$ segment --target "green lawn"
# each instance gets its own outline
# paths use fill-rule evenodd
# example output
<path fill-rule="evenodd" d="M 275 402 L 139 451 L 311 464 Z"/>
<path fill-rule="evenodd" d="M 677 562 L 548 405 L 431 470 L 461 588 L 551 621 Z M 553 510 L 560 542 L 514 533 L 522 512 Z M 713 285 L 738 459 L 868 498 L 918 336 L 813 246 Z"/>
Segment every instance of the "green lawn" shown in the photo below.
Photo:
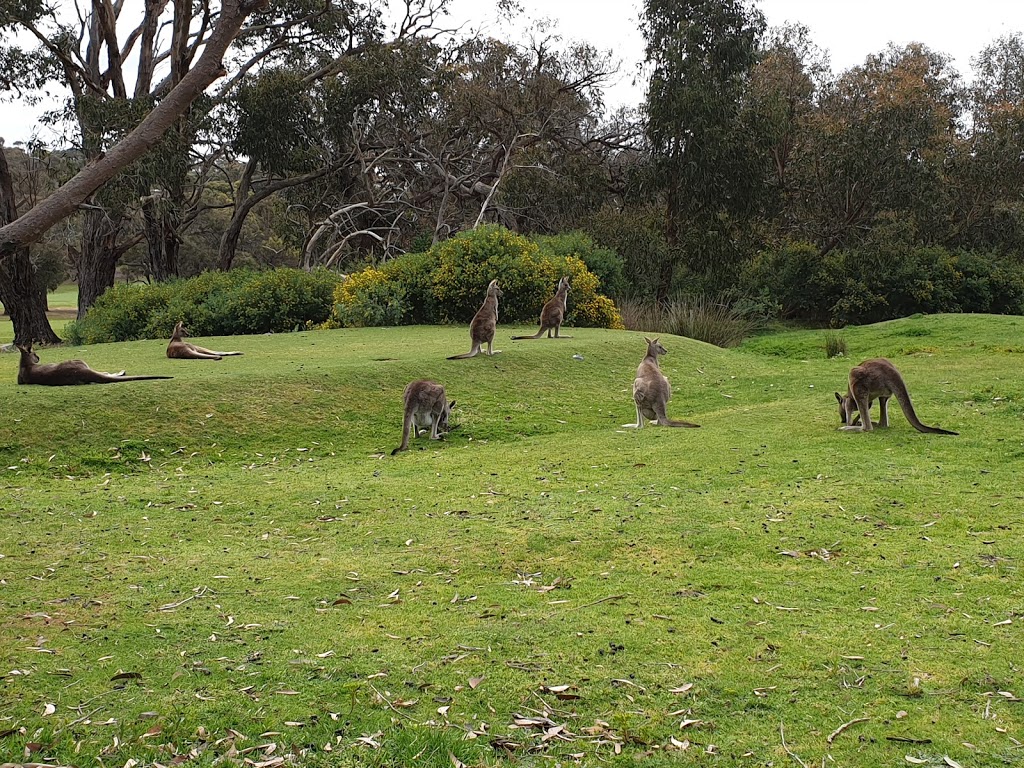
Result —
<path fill-rule="evenodd" d="M 573 340 L 509 341 L 508 335 L 535 329 L 500 327 L 499 357 L 446 361 L 469 346 L 465 328 L 364 329 L 197 341 L 246 353 L 218 362 L 167 360 L 162 340 L 42 351 L 43 362 L 76 355 L 99 369 L 174 375 L 174 380 L 60 389 L 15 386 L 16 355 L 0 356 L 0 761 L 72 764 L 275 764 L 278 758 L 323 765 L 801 765 L 1011 766 L 1024 760 L 1024 611 L 1021 464 L 1024 454 L 1024 318 L 944 315 L 847 330 L 848 359 L 825 360 L 820 330 L 772 334 L 727 351 L 682 338 L 662 337 L 675 394 L 668 413 L 704 428 L 622 430 L 635 416 L 628 389 L 645 347 L 640 334 L 572 328 Z M 892 428 L 867 434 L 840 432 L 833 390 L 843 390 L 850 365 L 873 356 L 889 356 L 904 373 L 922 421 L 961 432 L 959 438 L 918 434 L 892 404 Z M 435 378 L 457 402 L 453 432 L 440 445 L 419 437 L 408 454 L 388 455 L 401 439 L 401 388 L 416 377 Z"/>

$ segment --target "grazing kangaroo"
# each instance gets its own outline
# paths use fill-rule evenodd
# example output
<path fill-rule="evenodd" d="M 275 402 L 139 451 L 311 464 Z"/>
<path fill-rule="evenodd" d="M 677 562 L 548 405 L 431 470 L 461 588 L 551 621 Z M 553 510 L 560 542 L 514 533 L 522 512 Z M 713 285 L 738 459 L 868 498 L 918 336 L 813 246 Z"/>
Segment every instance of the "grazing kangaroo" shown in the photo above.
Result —
<path fill-rule="evenodd" d="M 536 334 L 532 335 L 512 336 L 512 340 L 527 339 L 535 339 L 541 337 L 546 330 L 548 338 L 552 338 L 552 329 L 554 333 L 554 338 L 573 338 L 569 336 L 560 336 L 560 327 L 563 321 L 566 310 L 567 296 L 570 290 L 569 276 L 563 276 L 559 281 L 555 295 L 544 304 L 540 317 L 540 328 Z"/>
<path fill-rule="evenodd" d="M 37 385 L 60 386 L 117 383 L 128 381 L 163 379 L 171 379 L 171 376 L 125 376 L 124 371 L 114 374 L 94 370 L 82 360 L 69 360 L 48 364 L 40 364 L 40 359 L 30 346 L 18 346 L 21 356 L 17 380 L 19 384 L 26 385 L 33 384 Z"/>
<path fill-rule="evenodd" d="M 472 319 L 470 330 L 472 346 L 470 352 L 448 357 L 449 360 L 462 359 L 474 357 L 481 352 L 481 345 L 487 343 L 487 355 L 499 354 L 500 350 L 492 350 L 492 343 L 494 338 L 498 316 L 498 299 L 502 294 L 496 279 L 489 283 L 485 299 L 483 303 Z"/>
<path fill-rule="evenodd" d="M 418 434 L 420 427 L 430 427 L 430 439 L 435 440 L 440 439 L 440 433 L 448 431 L 449 414 L 456 403 L 447 401 L 445 388 L 441 385 L 429 380 L 415 380 L 406 386 L 403 394 L 404 408 L 403 435 L 401 445 L 392 451 L 392 455 L 407 450 L 410 437 Z"/>
<path fill-rule="evenodd" d="M 841 420 L 844 425 L 839 429 L 853 431 L 869 431 L 873 429 L 869 410 L 875 399 L 879 399 L 880 407 L 879 427 L 888 427 L 888 401 L 894 394 L 911 426 L 920 432 L 927 433 L 954 435 L 959 433 L 923 424 L 916 415 L 903 377 L 894 365 L 887 359 L 880 358 L 864 361 L 850 371 L 848 394 L 843 396 L 836 392 Z M 863 421 L 859 426 L 858 419 Z"/>
<path fill-rule="evenodd" d="M 206 359 L 219 360 L 224 356 L 234 356 L 244 354 L 238 351 L 223 352 L 210 350 L 188 342 L 183 341 L 183 337 L 190 336 L 188 331 L 180 320 L 176 325 L 166 351 L 167 357 L 173 359 Z"/>
<path fill-rule="evenodd" d="M 660 369 L 658 356 L 668 353 L 656 338 L 652 340 L 645 337 L 648 346 L 646 355 L 638 367 L 636 377 L 633 384 L 633 397 L 636 407 L 637 423 L 622 425 L 628 428 L 644 428 L 644 417 L 659 426 L 698 428 L 700 425 L 688 422 L 672 420 L 667 417 L 666 406 L 671 397 L 671 385 Z"/>

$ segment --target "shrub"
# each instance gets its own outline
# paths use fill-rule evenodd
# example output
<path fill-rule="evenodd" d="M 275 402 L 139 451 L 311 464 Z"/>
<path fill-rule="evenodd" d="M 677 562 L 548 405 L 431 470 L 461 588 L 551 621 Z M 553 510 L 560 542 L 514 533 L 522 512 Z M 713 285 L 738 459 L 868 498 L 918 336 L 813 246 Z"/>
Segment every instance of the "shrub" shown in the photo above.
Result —
<path fill-rule="evenodd" d="M 67 325 L 64 336 L 72 343 L 79 344 L 168 337 L 177 321 L 182 320 L 195 335 L 224 335 L 290 331 L 297 327 L 323 323 L 329 317 L 334 303 L 333 292 L 340 279 L 338 275 L 324 270 L 308 273 L 293 269 L 281 268 L 262 272 L 243 270 L 205 273 L 192 279 L 146 285 L 120 285 L 107 290 L 96 302 L 81 321 Z"/>
<path fill-rule="evenodd" d="M 401 256 L 377 268 L 371 267 L 349 276 L 335 294 L 336 303 L 328 327 L 366 325 L 468 322 L 478 309 L 491 279 L 499 279 L 502 292 L 498 317 L 504 322 L 535 322 L 543 305 L 562 276 L 569 275 L 572 283 L 566 323 L 570 325 L 622 328 L 621 319 L 613 301 L 598 293 L 599 280 L 579 257 L 545 254 L 538 244 L 498 226 L 487 226 L 461 234 L 434 247 L 426 253 Z"/>
<path fill-rule="evenodd" d="M 760 301 L 777 303 L 782 315 L 829 322 L 833 326 L 870 323 L 921 313 L 954 312 L 995 312 L 1015 314 L 1024 312 L 1024 266 L 996 255 L 971 252 L 952 252 L 940 247 L 907 246 L 902 250 L 880 242 L 878 237 L 854 249 L 833 251 L 822 258 L 814 246 L 804 243 L 790 243 L 776 249 L 758 254 L 746 270 L 743 281 L 746 292 Z"/>
<path fill-rule="evenodd" d="M 660 277 L 666 266 L 676 258 L 664 235 L 662 212 L 653 206 L 645 209 L 621 211 L 607 207 L 598 212 L 587 225 L 587 232 L 598 246 L 611 249 L 622 261 L 625 284 L 640 297 L 653 299 L 657 294 Z M 686 277 L 686 269 L 677 269 L 676 285 Z M 617 288 L 606 287 L 617 299 L 624 295 Z"/>
<path fill-rule="evenodd" d="M 169 284 L 122 284 L 111 287 L 99 297 L 82 320 L 67 325 L 63 334 L 71 344 L 89 344 L 113 341 L 126 341 L 146 338 L 151 316 L 164 310 L 169 302 L 171 289 Z"/>
<path fill-rule="evenodd" d="M 625 328 L 656 334 L 668 333 L 692 338 L 722 347 L 736 346 L 759 326 L 756 319 L 737 308 L 706 296 L 699 295 L 679 298 L 660 303 L 647 300 L 627 300 L 620 302 Z"/>
<path fill-rule="evenodd" d="M 581 260 L 586 266 L 587 270 L 597 276 L 600 290 L 605 294 L 617 297 L 621 296 L 628 290 L 624 275 L 624 261 L 617 253 L 609 248 L 597 246 L 589 235 L 583 232 L 577 231 L 553 236 L 536 236 L 531 238 L 540 248 L 542 253 L 564 258 L 572 256 Z"/>
<path fill-rule="evenodd" d="M 823 345 L 827 358 L 832 358 L 847 355 L 847 343 L 844 334 L 836 331 L 829 330 L 824 332 L 823 341 Z"/>
<path fill-rule="evenodd" d="M 391 280 L 381 271 L 371 267 L 350 276 L 334 289 L 335 306 L 331 317 L 324 326 L 329 327 L 356 327 L 396 325 L 401 323 L 405 308 L 405 289 L 399 281 Z"/>

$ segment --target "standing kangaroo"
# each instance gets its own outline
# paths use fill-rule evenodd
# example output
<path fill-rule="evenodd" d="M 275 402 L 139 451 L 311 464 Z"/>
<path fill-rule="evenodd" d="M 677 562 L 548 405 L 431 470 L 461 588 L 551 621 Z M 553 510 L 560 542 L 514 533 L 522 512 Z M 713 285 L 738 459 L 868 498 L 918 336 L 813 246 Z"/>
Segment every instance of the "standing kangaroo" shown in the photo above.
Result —
<path fill-rule="evenodd" d="M 188 342 L 183 341 L 183 337 L 190 336 L 188 331 L 180 320 L 176 325 L 166 351 L 167 357 L 173 359 L 206 359 L 219 360 L 224 356 L 234 356 L 244 354 L 238 351 L 223 352 L 210 350 Z"/>
<path fill-rule="evenodd" d="M 69 360 L 48 364 L 40 364 L 40 359 L 30 346 L 18 346 L 21 355 L 17 380 L 20 385 L 37 385 L 60 386 L 117 383 L 139 380 L 171 379 L 171 376 L 125 376 L 124 371 L 114 374 L 94 370 L 82 360 Z"/>
<path fill-rule="evenodd" d="M 648 346 L 646 355 L 638 367 L 636 377 L 633 384 L 633 397 L 636 407 L 637 423 L 622 425 L 628 428 L 644 428 L 644 417 L 659 426 L 698 428 L 700 425 L 684 421 L 671 420 L 667 417 L 666 406 L 671 397 L 671 386 L 666 376 L 661 372 L 658 357 L 667 353 L 657 338 L 652 340 L 645 337 Z"/>
<path fill-rule="evenodd" d="M 410 435 L 417 436 L 420 427 L 430 427 L 430 439 L 435 440 L 440 439 L 440 433 L 448 431 L 449 414 L 456 403 L 447 401 L 445 388 L 441 385 L 429 380 L 414 380 L 406 386 L 403 394 L 404 408 L 403 435 L 401 445 L 392 451 L 391 456 L 408 449 Z"/>
<path fill-rule="evenodd" d="M 888 427 L 888 401 L 894 394 L 911 426 L 920 432 L 927 433 L 954 435 L 959 433 L 924 425 L 915 414 L 903 376 L 888 359 L 880 358 L 865 361 L 850 370 L 848 392 L 845 396 L 835 393 L 839 406 L 840 418 L 844 425 L 839 429 L 853 431 L 871 431 L 873 427 L 869 411 L 875 399 L 879 399 L 880 407 L 879 427 Z M 862 419 L 862 426 L 856 423 Z"/>
<path fill-rule="evenodd" d="M 527 339 L 535 339 L 541 337 L 546 330 L 548 338 L 552 338 L 552 329 L 554 333 L 554 338 L 573 338 L 569 336 L 560 336 L 560 328 L 566 312 L 567 296 L 570 290 L 569 276 L 563 276 L 559 281 L 555 295 L 544 304 L 540 317 L 540 328 L 536 334 L 532 335 L 512 336 L 512 340 Z"/>
<path fill-rule="evenodd" d="M 481 345 L 487 343 L 487 355 L 499 354 L 500 350 L 492 350 L 492 343 L 494 338 L 498 316 L 498 299 L 502 294 L 496 279 L 489 283 L 485 299 L 483 303 L 472 319 L 470 330 L 472 346 L 470 352 L 448 357 L 449 360 L 462 359 L 474 357 L 481 352 Z"/>

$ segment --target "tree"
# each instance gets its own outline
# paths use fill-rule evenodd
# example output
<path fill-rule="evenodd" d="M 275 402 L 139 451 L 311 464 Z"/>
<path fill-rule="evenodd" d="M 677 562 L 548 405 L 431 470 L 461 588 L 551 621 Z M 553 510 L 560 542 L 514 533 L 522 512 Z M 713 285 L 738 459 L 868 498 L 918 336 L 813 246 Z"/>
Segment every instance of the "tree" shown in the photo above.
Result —
<path fill-rule="evenodd" d="M 805 235 L 819 244 L 821 256 L 869 230 L 880 212 L 900 212 L 918 230 L 930 230 L 929 216 L 941 208 L 942 172 L 953 146 L 960 109 L 959 75 L 949 67 L 949 58 L 916 43 L 903 47 L 890 46 L 885 52 L 867 57 L 865 64 L 848 70 L 823 90 L 817 110 L 809 118 L 809 150 L 802 165 L 796 170 L 800 211 Z"/>
<path fill-rule="evenodd" d="M 964 134 L 950 160 L 947 180 L 951 205 L 949 213 L 949 243 L 954 246 L 1018 252 L 1024 247 L 1024 203 L 1020 197 L 1024 188 L 1024 165 L 1020 162 L 1024 154 L 1024 35 L 1018 33 L 998 38 L 972 60 L 976 75 L 967 92 L 968 118 Z"/>
<path fill-rule="evenodd" d="M 646 135 L 653 162 L 653 183 L 663 199 L 666 212 L 666 236 L 675 256 L 665 261 L 658 283 L 658 298 L 665 299 L 672 286 L 675 271 L 685 252 L 688 264 L 705 271 L 717 268 L 729 249 L 736 217 L 748 214 L 757 199 L 763 175 L 760 156 L 749 141 L 741 107 L 750 71 L 757 60 L 758 42 L 765 26 L 761 13 L 741 0 L 645 0 L 641 21 L 649 79 L 646 103 Z"/>
<path fill-rule="evenodd" d="M 31 261 L 28 245 L 21 245 L 10 250 L 0 260 L 0 299 L 14 324 L 15 344 L 28 345 L 34 342 L 47 343 L 59 343 L 59 339 L 50 327 L 46 314 L 46 291 Z M 0 139 L 0 228 L 18 219 L 13 179 Z"/>
<path fill-rule="evenodd" d="M 90 106 L 98 106 L 109 88 L 117 98 L 128 98 L 123 70 L 124 59 L 138 40 L 153 42 L 163 1 L 147 0 L 144 21 L 129 36 L 124 48 L 117 43 L 115 6 L 104 0 L 95 0 L 89 23 L 89 44 L 85 57 L 69 52 L 67 30 L 47 38 L 37 26 L 47 10 L 39 3 L 19 4 L 0 17 L 0 28 L 22 27 L 36 36 L 42 47 L 41 66 L 62 71 L 74 95 L 75 106 L 83 132 L 83 144 L 90 161 L 78 174 L 30 211 L 0 228 L 0 264 L 16 257 L 25 246 L 40 239 L 50 227 L 70 215 L 115 176 L 150 151 L 211 83 L 226 74 L 221 59 L 249 16 L 265 7 L 269 0 L 224 0 L 217 14 L 204 2 L 198 31 L 179 52 L 193 64 L 189 70 L 157 87 L 158 101 L 142 120 L 107 147 L 104 142 L 104 131 L 88 120 Z M 83 295 L 86 307 L 112 282 L 116 259 L 109 259 L 111 235 L 116 241 L 116 231 L 98 215 L 84 225 L 82 257 L 84 269 L 80 273 L 80 312 Z M 16 303 L 26 303 L 34 327 L 38 327 L 40 313 L 45 314 L 45 300 L 15 284 Z M 157 57 L 143 46 L 139 62 L 140 83 L 151 77 Z M 179 0 L 174 3 L 178 24 L 192 6 Z M 92 246 L 101 242 L 108 246 L 104 251 Z M 107 53 L 105 65 L 101 60 L 103 50 Z M 93 258 L 100 252 L 105 258 Z"/>
<path fill-rule="evenodd" d="M 765 199 L 765 218 L 776 225 L 783 234 L 793 233 L 800 225 L 793 199 L 796 191 L 792 171 L 807 161 L 810 148 L 807 123 L 815 111 L 820 93 L 831 75 L 826 54 L 811 42 L 808 28 L 802 25 L 787 25 L 769 30 L 757 62 L 751 72 L 745 107 L 748 112 L 746 124 L 758 127 L 756 139 L 762 146 L 770 162 Z"/>

